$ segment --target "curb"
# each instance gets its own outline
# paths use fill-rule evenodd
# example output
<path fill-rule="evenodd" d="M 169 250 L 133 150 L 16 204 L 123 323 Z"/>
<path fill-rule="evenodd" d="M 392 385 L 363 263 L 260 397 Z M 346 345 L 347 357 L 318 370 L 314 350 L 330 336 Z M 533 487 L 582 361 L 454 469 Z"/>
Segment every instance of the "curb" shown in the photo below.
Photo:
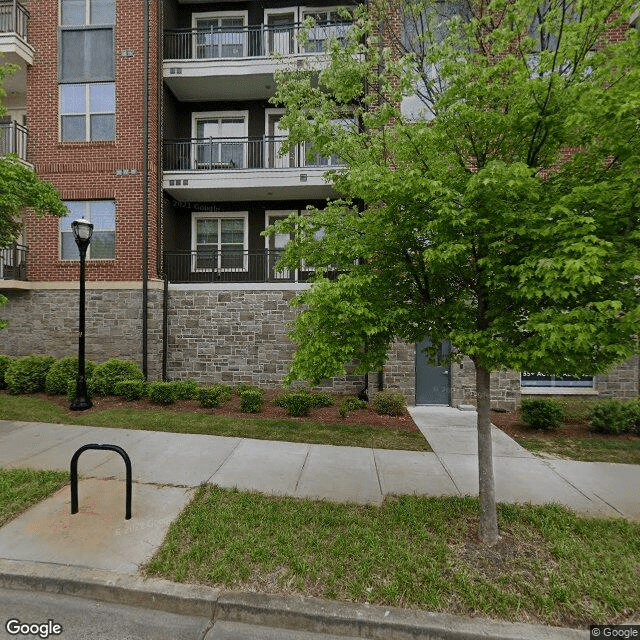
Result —
<path fill-rule="evenodd" d="M 384 640 L 586 640 L 590 632 L 574 629 L 492 621 L 414 610 L 326 601 L 318 598 L 231 592 L 198 585 L 179 584 L 159 579 L 144 579 L 137 576 L 68 565 L 0 559 L 0 588 L 61 594 L 119 604 L 125 604 L 184 615 L 206 617 L 214 621 L 228 621 L 310 632 Z"/>

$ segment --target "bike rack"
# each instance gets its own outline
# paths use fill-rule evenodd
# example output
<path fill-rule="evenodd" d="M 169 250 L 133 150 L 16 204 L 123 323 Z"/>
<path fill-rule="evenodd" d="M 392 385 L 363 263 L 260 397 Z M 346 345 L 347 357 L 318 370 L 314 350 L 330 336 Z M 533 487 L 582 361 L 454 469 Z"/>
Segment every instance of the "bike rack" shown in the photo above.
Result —
<path fill-rule="evenodd" d="M 71 493 L 71 514 L 77 514 L 78 512 L 77 468 L 79 456 L 86 450 L 109 450 L 118 453 L 124 459 L 126 470 L 126 487 L 125 506 L 126 512 L 125 519 L 131 519 L 132 476 L 132 470 L 130 458 L 126 452 L 120 447 L 116 445 L 104 444 L 88 444 L 79 448 L 74 454 L 71 460 L 70 467 Z"/>

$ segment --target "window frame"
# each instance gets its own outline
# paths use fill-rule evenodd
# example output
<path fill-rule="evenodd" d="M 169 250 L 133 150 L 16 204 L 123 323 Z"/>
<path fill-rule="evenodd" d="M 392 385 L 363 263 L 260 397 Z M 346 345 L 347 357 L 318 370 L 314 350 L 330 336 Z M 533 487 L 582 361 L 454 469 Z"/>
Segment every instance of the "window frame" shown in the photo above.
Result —
<path fill-rule="evenodd" d="M 113 257 L 101 257 L 93 258 L 91 255 L 91 241 L 87 249 L 86 259 L 96 261 L 115 261 L 117 257 L 116 235 L 117 225 L 117 204 L 115 199 L 105 198 L 97 198 L 86 200 L 63 200 L 63 204 L 72 203 L 82 203 L 84 207 L 83 217 L 91 222 L 91 204 L 95 202 L 109 202 L 113 204 L 113 229 L 94 229 L 94 233 L 97 231 L 108 231 L 113 233 Z M 67 262 L 80 261 L 79 251 L 73 258 L 63 256 L 63 234 L 71 234 L 73 237 L 73 231 L 62 230 L 61 225 L 63 220 L 73 217 L 70 211 L 68 215 L 60 218 L 58 224 L 58 252 L 60 261 Z"/>
<path fill-rule="evenodd" d="M 116 0 L 112 0 L 113 8 L 114 8 L 113 15 L 114 18 L 112 22 L 108 23 L 91 22 L 91 8 L 93 0 L 84 0 L 84 22 L 76 24 L 63 24 L 63 8 L 64 0 L 60 0 L 59 5 L 59 23 L 61 27 L 74 27 L 78 28 L 83 26 L 90 26 L 105 25 L 112 26 L 115 24 L 116 12 Z"/>
<path fill-rule="evenodd" d="M 112 25 L 93 25 L 85 26 L 80 25 L 72 27 L 60 27 L 58 34 L 58 84 L 85 84 L 96 83 L 115 82 L 115 65 L 116 55 L 115 30 Z M 83 68 L 83 73 L 79 76 L 70 77 L 63 78 L 63 34 L 71 32 L 85 32 L 109 31 L 111 34 L 111 54 L 112 68 L 110 73 L 97 76 L 91 76 L 86 68 Z M 85 39 L 85 50 L 89 44 Z"/>
<path fill-rule="evenodd" d="M 212 140 L 231 140 L 235 138 L 242 140 L 243 150 L 243 159 L 240 167 L 235 168 L 246 168 L 248 159 L 247 146 L 244 141 L 248 141 L 249 110 L 240 110 L 236 111 L 228 111 L 192 112 L 192 140 L 195 141 L 199 140 L 198 135 L 198 122 L 205 120 L 221 120 L 225 118 L 234 119 L 243 119 L 243 136 L 234 136 L 230 138 L 211 136 Z M 191 167 L 198 167 L 198 143 L 194 142 L 191 146 Z M 211 167 L 210 170 L 215 170 Z"/>
<path fill-rule="evenodd" d="M 192 254 L 191 265 L 191 271 L 195 273 L 218 272 L 248 272 L 248 260 L 249 226 L 248 221 L 249 215 L 249 211 L 231 211 L 219 212 L 215 211 L 203 212 L 196 212 L 192 212 L 191 227 L 191 250 Z M 226 267 L 222 266 L 222 232 L 220 222 L 218 222 L 218 240 L 216 252 L 216 265 L 209 268 L 199 268 L 198 264 L 197 221 L 203 219 L 214 219 L 219 221 L 225 218 L 230 219 L 242 219 L 243 223 L 243 242 L 242 267 Z"/>
<path fill-rule="evenodd" d="M 543 375 L 550 380 L 543 380 L 527 383 L 524 377 L 528 374 L 531 375 L 532 372 L 520 372 L 520 387 L 528 390 L 546 388 L 557 390 L 576 389 L 594 389 L 594 376 L 585 376 L 581 379 L 574 378 L 568 379 L 565 377 L 542 374 L 541 372 L 537 372 L 533 375 Z M 590 378 L 590 380 L 583 379 Z"/>

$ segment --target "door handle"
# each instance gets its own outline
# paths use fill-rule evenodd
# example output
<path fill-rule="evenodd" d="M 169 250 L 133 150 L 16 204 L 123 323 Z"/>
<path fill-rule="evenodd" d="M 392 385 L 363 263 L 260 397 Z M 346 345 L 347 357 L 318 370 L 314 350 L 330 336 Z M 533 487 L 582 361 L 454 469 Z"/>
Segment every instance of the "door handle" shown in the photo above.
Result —
<path fill-rule="evenodd" d="M 443 376 L 444 375 L 448 375 L 450 373 L 449 370 L 446 370 L 441 372 Z"/>

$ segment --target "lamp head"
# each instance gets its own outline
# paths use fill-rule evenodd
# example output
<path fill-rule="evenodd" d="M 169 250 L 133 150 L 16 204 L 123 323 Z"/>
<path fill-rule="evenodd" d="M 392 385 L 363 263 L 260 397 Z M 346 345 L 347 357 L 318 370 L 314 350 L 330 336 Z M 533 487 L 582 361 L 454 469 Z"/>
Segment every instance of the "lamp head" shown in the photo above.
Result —
<path fill-rule="evenodd" d="M 71 225 L 77 245 L 88 245 L 92 236 L 94 225 L 86 219 L 82 218 L 74 220 Z"/>

